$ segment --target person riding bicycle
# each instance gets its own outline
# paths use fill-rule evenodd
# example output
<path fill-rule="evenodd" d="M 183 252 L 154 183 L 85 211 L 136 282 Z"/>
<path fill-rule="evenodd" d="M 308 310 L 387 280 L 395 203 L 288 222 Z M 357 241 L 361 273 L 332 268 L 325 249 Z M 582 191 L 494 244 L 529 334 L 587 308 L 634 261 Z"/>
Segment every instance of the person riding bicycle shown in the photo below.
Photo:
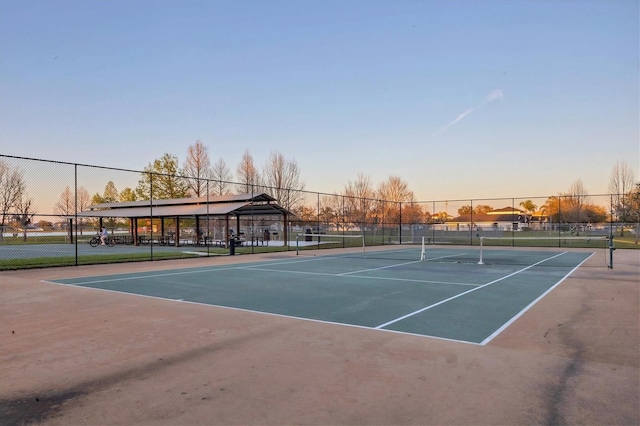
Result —
<path fill-rule="evenodd" d="M 100 234 L 99 233 L 100 237 L 101 245 L 105 245 L 106 243 L 106 239 L 108 235 L 108 231 L 107 231 L 106 227 L 101 227 Z"/>

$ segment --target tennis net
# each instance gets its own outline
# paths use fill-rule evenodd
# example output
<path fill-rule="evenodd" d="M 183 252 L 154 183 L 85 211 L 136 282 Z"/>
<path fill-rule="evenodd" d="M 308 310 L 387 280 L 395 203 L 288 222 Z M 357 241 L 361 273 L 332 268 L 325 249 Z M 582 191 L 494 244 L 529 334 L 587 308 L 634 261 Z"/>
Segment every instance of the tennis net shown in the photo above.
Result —
<path fill-rule="evenodd" d="M 296 250 L 297 254 L 304 250 L 327 249 L 350 248 L 357 248 L 362 249 L 361 255 L 365 253 L 365 242 L 363 234 L 314 234 L 304 233 L 296 235 Z"/>
<path fill-rule="evenodd" d="M 495 237 L 480 237 L 480 243 L 478 265 L 506 263 L 518 264 L 518 260 L 524 259 L 531 260 L 531 256 L 527 256 L 527 252 L 520 250 L 499 249 L 510 247 L 515 249 L 520 247 L 535 248 L 541 249 L 533 253 L 547 253 L 549 249 L 586 249 L 602 251 L 605 255 L 605 263 L 607 262 L 606 258 L 606 254 L 611 248 L 609 245 L 609 238 L 605 236 L 585 236 L 581 237 L 577 236 L 573 237 L 560 236 L 552 237 L 547 236 L 543 237 L 513 237 L 509 238 Z M 513 258 L 508 254 L 513 253 Z M 505 258 L 510 260 L 505 263 Z"/>
<path fill-rule="evenodd" d="M 322 249 L 350 249 L 340 253 L 341 256 L 348 257 L 373 258 L 397 260 L 419 260 L 424 259 L 425 247 L 425 238 L 417 243 L 399 246 L 391 245 L 384 246 L 374 245 L 367 245 L 364 234 L 297 234 L 296 247 L 297 254 L 302 254 L 307 251 Z"/>
<path fill-rule="evenodd" d="M 306 250 L 316 250 L 326 248 L 341 248 L 346 249 L 339 252 L 331 252 L 332 256 L 399 261 L 422 261 L 430 263 L 445 263 L 491 265 L 530 265 L 563 253 L 557 260 L 541 262 L 542 266 L 559 266 L 564 259 L 573 264 L 572 256 L 563 256 L 566 251 L 576 251 L 585 253 L 601 252 L 604 266 L 608 262 L 609 244 L 608 238 L 602 236 L 590 237 L 518 237 L 503 238 L 497 237 L 483 237 L 478 240 L 477 245 L 430 245 L 425 239 L 394 245 L 366 245 L 366 239 L 361 235 L 337 235 L 299 234 L 299 240 L 306 241 L 298 246 L 299 254 L 306 254 Z"/>

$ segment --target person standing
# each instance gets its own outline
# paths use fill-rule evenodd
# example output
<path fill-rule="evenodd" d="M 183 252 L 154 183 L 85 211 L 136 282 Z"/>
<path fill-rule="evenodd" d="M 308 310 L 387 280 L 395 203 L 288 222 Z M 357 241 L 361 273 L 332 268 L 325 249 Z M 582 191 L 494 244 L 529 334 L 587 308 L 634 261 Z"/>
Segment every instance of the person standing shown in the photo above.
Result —
<path fill-rule="evenodd" d="M 106 243 L 106 239 L 108 235 L 108 233 L 106 227 L 101 227 L 100 233 L 100 237 L 101 245 L 105 245 Z"/>

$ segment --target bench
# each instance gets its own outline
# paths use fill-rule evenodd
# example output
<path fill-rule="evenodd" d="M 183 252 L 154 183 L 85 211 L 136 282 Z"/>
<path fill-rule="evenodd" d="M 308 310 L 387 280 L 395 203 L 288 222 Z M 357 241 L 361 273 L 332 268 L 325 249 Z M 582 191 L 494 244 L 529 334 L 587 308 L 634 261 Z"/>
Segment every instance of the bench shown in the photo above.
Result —
<path fill-rule="evenodd" d="M 226 246 L 226 245 L 225 241 L 221 240 L 208 240 L 208 244 L 212 246 L 220 247 L 222 248 Z"/>
<path fill-rule="evenodd" d="M 129 245 L 133 243 L 133 240 L 131 236 L 125 236 L 119 235 L 121 236 L 113 236 L 113 238 L 117 245 L 118 244 L 125 244 Z"/>

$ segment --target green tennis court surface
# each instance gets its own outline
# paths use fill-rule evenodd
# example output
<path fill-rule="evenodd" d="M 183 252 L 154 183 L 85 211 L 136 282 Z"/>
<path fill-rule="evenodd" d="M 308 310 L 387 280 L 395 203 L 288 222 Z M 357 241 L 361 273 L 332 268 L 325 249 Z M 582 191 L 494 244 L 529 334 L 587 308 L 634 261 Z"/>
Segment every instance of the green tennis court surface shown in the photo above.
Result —
<path fill-rule="evenodd" d="M 421 261 L 419 248 L 362 254 L 303 256 L 251 263 L 150 272 L 56 280 L 55 283 L 86 287 L 179 301 L 211 305 L 332 323 L 434 337 L 477 344 L 486 344 L 548 292 L 559 284 L 594 253 L 590 251 L 533 251 L 493 250 L 485 254 L 485 264 L 477 264 L 477 251 L 470 248 L 428 249 L 425 260 Z"/>

